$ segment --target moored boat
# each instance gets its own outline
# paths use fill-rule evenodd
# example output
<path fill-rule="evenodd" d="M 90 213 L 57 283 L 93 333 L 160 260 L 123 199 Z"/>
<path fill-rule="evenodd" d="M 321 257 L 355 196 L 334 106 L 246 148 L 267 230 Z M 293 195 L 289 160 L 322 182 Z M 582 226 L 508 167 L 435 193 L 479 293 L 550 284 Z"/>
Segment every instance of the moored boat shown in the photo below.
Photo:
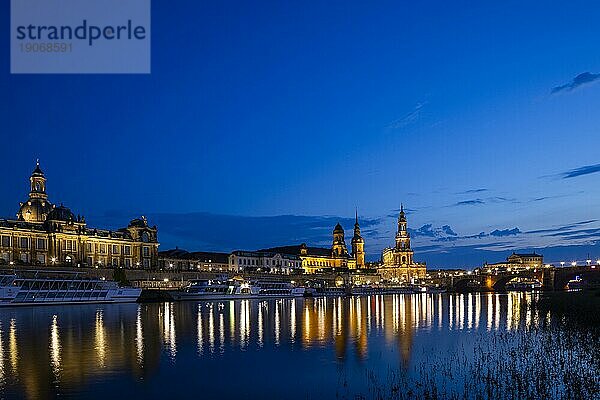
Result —
<path fill-rule="evenodd" d="M 29 305 L 100 303 L 115 303 L 136 302 L 140 296 L 142 289 L 118 286 L 117 282 L 100 279 L 80 277 L 79 273 L 71 274 L 59 273 L 66 276 L 55 277 L 41 276 L 41 272 L 37 271 L 31 276 L 18 274 L 0 275 L 0 306 Z"/>
<path fill-rule="evenodd" d="M 195 280 L 190 282 L 190 284 L 181 290 L 173 291 L 169 291 L 169 295 L 176 301 L 189 300 L 215 300 L 238 299 L 261 298 L 271 298 L 302 297 L 305 293 L 305 287 L 297 287 L 288 282 L 272 281 L 243 281 L 231 279 L 226 281 L 210 280 Z"/>

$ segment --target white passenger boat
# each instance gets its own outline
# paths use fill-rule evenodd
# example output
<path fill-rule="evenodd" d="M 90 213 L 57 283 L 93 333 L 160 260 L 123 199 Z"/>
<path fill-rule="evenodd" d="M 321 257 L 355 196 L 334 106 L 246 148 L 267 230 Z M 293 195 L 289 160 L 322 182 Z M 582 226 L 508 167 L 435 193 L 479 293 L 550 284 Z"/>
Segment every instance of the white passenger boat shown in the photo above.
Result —
<path fill-rule="evenodd" d="M 0 306 L 27 305 L 58 304 L 105 303 L 115 303 L 136 302 L 141 294 L 141 289 L 128 287 L 120 287 L 116 282 L 99 279 L 87 279 L 79 277 L 79 273 L 61 277 L 41 277 L 39 273 L 35 273 L 32 277 L 22 276 L 14 274 L 8 275 L 0 275 Z"/>
<path fill-rule="evenodd" d="M 272 281 L 258 281 L 252 282 L 235 280 L 221 281 L 204 279 L 206 280 L 196 280 L 190 281 L 190 284 L 181 290 L 168 292 L 175 301 L 188 300 L 221 300 L 234 299 L 267 298 L 302 297 L 305 292 L 305 287 L 296 287 L 290 283 L 286 282 Z"/>

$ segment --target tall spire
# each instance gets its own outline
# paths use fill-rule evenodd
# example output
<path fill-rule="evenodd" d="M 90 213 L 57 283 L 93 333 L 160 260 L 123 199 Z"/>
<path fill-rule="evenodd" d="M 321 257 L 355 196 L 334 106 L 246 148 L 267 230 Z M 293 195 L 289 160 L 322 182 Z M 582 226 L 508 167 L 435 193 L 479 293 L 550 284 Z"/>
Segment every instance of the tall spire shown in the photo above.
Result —
<path fill-rule="evenodd" d="M 360 232 L 360 228 L 358 220 L 358 212 L 356 207 L 355 212 L 355 217 L 354 234 L 351 242 L 352 246 L 352 257 L 356 260 L 356 264 L 357 268 L 362 268 L 365 264 L 364 240 L 361 236 Z"/>
<path fill-rule="evenodd" d="M 360 238 L 360 228 L 358 220 L 358 216 L 357 209 L 356 207 L 355 213 L 355 217 L 354 234 L 354 238 Z"/>
<path fill-rule="evenodd" d="M 401 203 L 400 214 L 399 212 L 398 221 L 401 222 L 406 222 L 405 213 L 403 207 L 403 203 Z"/>
<path fill-rule="evenodd" d="M 396 236 L 396 249 L 410 249 L 410 235 L 408 231 L 406 218 L 402 202 L 401 204 L 400 212 L 398 218 L 398 228 Z"/>

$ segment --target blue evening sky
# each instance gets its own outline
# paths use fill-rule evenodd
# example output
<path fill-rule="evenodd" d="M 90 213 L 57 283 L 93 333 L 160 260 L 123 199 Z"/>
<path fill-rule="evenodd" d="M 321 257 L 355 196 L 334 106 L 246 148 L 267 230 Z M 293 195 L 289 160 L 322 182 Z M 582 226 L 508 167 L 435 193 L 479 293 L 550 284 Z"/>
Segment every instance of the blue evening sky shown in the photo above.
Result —
<path fill-rule="evenodd" d="M 178 246 L 193 250 L 249 249 L 304 241 L 314 245 L 328 245 L 334 224 L 340 219 L 350 237 L 355 206 L 363 222 L 368 259 L 377 259 L 382 248 L 393 243 L 395 216 L 402 201 L 408 209 L 416 257 L 435 267 L 471 266 L 502 259 L 512 250 L 540 250 L 551 261 L 600 257 L 599 187 L 600 119 L 600 86 L 594 83 L 600 76 L 600 5 L 596 2 L 499 2 L 362 2 L 348 1 L 308 2 L 152 1 L 152 73 L 148 75 L 10 75 L 9 70 L 9 1 L 1 2 L 0 28 L 7 39 L 0 42 L 0 114 L 2 141 L 0 216 L 13 217 L 27 193 L 27 179 L 38 157 L 48 178 L 51 201 L 65 204 L 97 226 L 119 226 L 141 213 L 158 225 L 162 249 Z"/>

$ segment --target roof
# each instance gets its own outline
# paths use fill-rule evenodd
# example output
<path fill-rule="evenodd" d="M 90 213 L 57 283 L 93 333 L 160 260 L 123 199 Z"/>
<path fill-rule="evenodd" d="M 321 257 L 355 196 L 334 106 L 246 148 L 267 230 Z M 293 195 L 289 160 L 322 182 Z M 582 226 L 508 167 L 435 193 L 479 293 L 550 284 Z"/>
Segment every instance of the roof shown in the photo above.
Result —
<path fill-rule="evenodd" d="M 534 252 L 535 253 L 514 253 L 510 256 L 528 257 L 542 257 L 542 255 L 538 254 Z"/>
<path fill-rule="evenodd" d="M 265 249 L 259 250 L 259 252 L 273 252 L 285 254 L 301 255 L 302 248 L 306 248 L 308 256 L 331 257 L 332 253 L 330 248 L 312 247 L 305 246 L 301 245 L 293 245 L 291 246 L 283 246 Z"/>
<path fill-rule="evenodd" d="M 278 256 L 278 255 L 283 258 L 295 260 L 299 259 L 299 255 L 294 253 L 266 250 L 250 251 L 236 250 L 231 253 L 232 255 L 249 257 L 253 257 L 272 258 Z"/>
<path fill-rule="evenodd" d="M 182 249 L 176 248 L 172 249 L 163 251 L 159 251 L 158 255 L 160 259 L 161 258 L 182 258 L 186 257 L 190 253 L 187 251 Z"/>
<path fill-rule="evenodd" d="M 165 258 L 187 260 L 202 262 L 209 262 L 227 264 L 229 255 L 228 253 L 212 252 L 189 252 L 182 249 L 177 248 L 159 252 L 159 258 Z"/>
<path fill-rule="evenodd" d="M 65 221 L 72 221 L 76 220 L 75 216 L 74 215 L 70 209 L 61 205 L 57 207 L 56 207 L 51 211 L 48 214 L 46 219 L 48 220 Z"/>
<path fill-rule="evenodd" d="M 229 260 L 229 253 L 211 252 L 193 252 L 189 254 L 189 258 L 197 261 L 204 262 L 209 262 L 217 263 L 228 264 Z"/>
<path fill-rule="evenodd" d="M 32 175 L 41 175 L 43 176 L 44 174 L 40 167 L 39 160 L 36 163 L 36 167 L 32 173 Z"/>

